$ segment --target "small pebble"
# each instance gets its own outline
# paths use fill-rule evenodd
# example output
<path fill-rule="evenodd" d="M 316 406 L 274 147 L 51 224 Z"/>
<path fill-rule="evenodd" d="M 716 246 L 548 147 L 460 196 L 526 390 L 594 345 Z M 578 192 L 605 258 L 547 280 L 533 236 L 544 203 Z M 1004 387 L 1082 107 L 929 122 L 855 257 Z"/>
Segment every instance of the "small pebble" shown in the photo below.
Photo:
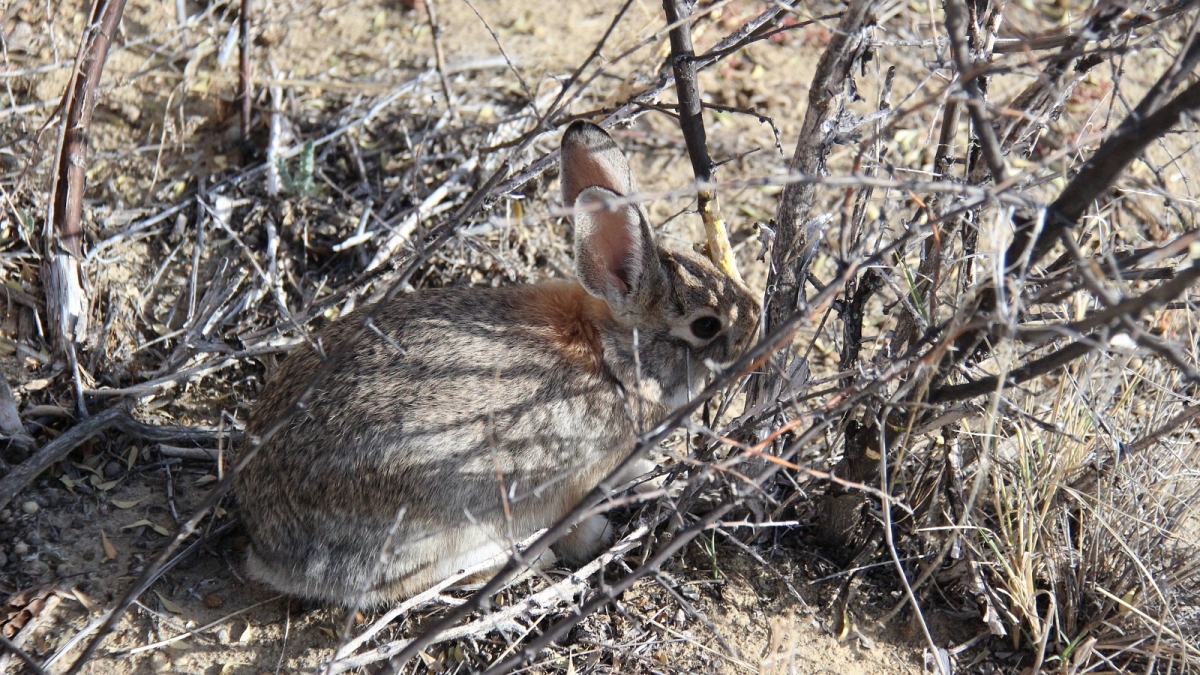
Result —
<path fill-rule="evenodd" d="M 31 500 L 23 503 L 21 507 L 22 511 L 28 515 L 32 515 L 36 514 L 40 509 L 40 505 L 36 502 Z"/>
<path fill-rule="evenodd" d="M 0 567 L 2 567 L 7 564 L 7 557 L 1 550 L 0 552 Z"/>
<path fill-rule="evenodd" d="M 39 533 L 35 531 L 36 532 L 30 532 L 26 537 L 25 541 L 32 546 L 38 546 L 41 542 L 41 537 Z"/>
<path fill-rule="evenodd" d="M 206 607 L 211 608 L 219 608 L 223 603 L 223 597 L 215 593 L 211 593 L 204 596 L 203 601 Z"/>
<path fill-rule="evenodd" d="M 54 569 L 59 577 L 64 577 L 70 575 L 70 568 L 65 564 L 60 564 Z"/>
<path fill-rule="evenodd" d="M 115 461 L 108 461 L 104 468 L 104 473 L 106 477 L 111 479 L 116 477 L 121 474 L 123 468 L 122 465 Z"/>
<path fill-rule="evenodd" d="M 13 546 L 13 553 L 18 556 L 23 556 L 29 552 L 30 548 L 25 542 L 21 541 L 16 541 Z"/>
<path fill-rule="evenodd" d="M 8 509 L 0 510 L 0 523 L 7 523 L 11 521 L 13 517 L 12 511 Z"/>
<path fill-rule="evenodd" d="M 170 660 L 167 655 L 160 651 L 154 651 L 151 655 L 149 660 L 152 668 L 155 670 L 166 670 L 170 665 Z"/>

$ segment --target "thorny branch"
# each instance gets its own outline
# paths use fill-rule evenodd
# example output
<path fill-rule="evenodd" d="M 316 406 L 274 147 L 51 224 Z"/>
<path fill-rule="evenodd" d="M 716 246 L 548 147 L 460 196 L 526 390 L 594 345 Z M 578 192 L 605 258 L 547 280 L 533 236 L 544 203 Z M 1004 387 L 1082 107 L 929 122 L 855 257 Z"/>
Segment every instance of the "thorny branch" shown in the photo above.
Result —
<path fill-rule="evenodd" d="M 821 56 L 809 91 L 808 104 L 797 145 L 788 167 L 790 174 L 817 175 L 824 173 L 826 159 L 832 145 L 834 122 L 840 114 L 851 83 L 852 72 L 867 46 L 866 32 L 880 3 L 876 0 L 852 0 L 840 19 L 829 44 Z M 809 217 L 817 199 L 816 186 L 803 184 L 788 184 L 780 196 L 774 220 L 775 234 L 763 307 L 764 331 L 773 330 L 806 303 L 804 289 L 811 257 L 803 254 L 824 236 L 823 228 L 829 220 Z M 785 365 L 786 353 L 760 376 L 747 401 L 747 410 L 765 402 L 766 393 L 774 390 Z"/>

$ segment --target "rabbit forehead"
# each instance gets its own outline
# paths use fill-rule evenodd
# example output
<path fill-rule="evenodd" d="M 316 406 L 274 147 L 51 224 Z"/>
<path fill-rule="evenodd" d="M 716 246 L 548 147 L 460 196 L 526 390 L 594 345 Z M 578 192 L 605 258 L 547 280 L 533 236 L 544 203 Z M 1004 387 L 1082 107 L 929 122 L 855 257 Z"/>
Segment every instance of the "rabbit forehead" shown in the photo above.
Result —
<path fill-rule="evenodd" d="M 719 271 L 713 263 L 705 257 L 694 253 L 683 251 L 668 251 L 664 249 L 665 267 L 669 270 L 673 294 L 683 313 L 688 314 L 700 309 L 707 308 L 723 313 L 739 304 L 738 299 L 742 294 L 731 278 Z"/>

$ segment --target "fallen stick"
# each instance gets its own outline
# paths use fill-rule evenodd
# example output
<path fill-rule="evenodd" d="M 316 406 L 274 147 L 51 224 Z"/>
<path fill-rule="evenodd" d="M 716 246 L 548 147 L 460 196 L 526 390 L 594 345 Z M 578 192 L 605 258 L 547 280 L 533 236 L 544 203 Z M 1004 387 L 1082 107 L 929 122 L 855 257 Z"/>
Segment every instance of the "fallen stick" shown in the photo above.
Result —
<path fill-rule="evenodd" d="M 96 434 L 117 424 L 120 418 L 128 414 L 123 408 L 115 407 L 89 418 L 65 432 L 60 436 L 47 444 L 26 460 L 17 466 L 0 481 L 0 508 L 3 508 L 38 475 L 55 463 L 66 457 L 72 450 Z"/>
<path fill-rule="evenodd" d="M 72 450 L 102 431 L 115 427 L 123 433 L 140 439 L 160 442 L 216 442 L 224 438 L 233 446 L 241 442 L 244 433 L 235 429 L 220 429 L 166 425 L 162 426 L 143 423 L 133 419 L 125 408 L 118 406 L 106 410 L 81 422 L 44 446 L 28 459 L 17 466 L 0 481 L 0 508 L 7 506 L 15 496 L 45 470 L 68 455 Z M 212 450 L 212 459 L 216 458 L 216 450 Z"/>
<path fill-rule="evenodd" d="M 409 240 L 422 220 L 428 217 L 431 213 L 449 194 L 452 188 L 463 187 L 464 177 L 475 169 L 479 157 L 472 157 L 455 169 L 447 181 L 423 200 L 418 209 L 411 214 L 401 225 L 394 230 L 377 252 L 365 270 L 370 272 L 389 260 L 396 250 Z"/>
<path fill-rule="evenodd" d="M 402 602 L 374 621 L 370 627 L 335 650 L 334 664 L 340 659 L 349 656 L 377 634 L 398 617 L 425 604 L 433 602 L 440 597 L 441 592 L 456 585 L 463 580 L 483 572 L 507 561 L 508 553 L 505 552 L 451 575 L 434 586 Z M 522 550 L 545 531 L 540 530 L 518 544 L 518 549 Z"/>
<path fill-rule="evenodd" d="M 217 462 L 220 450 L 216 449 L 193 447 L 181 447 L 160 443 L 158 446 L 159 453 L 164 456 L 184 459 L 188 459 Z"/>
<path fill-rule="evenodd" d="M 43 235 L 46 245 L 42 276 L 50 327 L 61 353 L 72 355 L 75 344 L 86 342 L 88 323 L 88 298 L 81 282 L 80 263 L 83 243 L 82 214 L 87 168 L 88 135 L 96 99 L 96 89 L 102 73 L 112 38 L 123 14 L 125 0 L 96 0 L 80 44 L 75 70 L 63 96 L 61 105 L 64 115 L 60 140 L 54 168 L 49 210 Z"/>

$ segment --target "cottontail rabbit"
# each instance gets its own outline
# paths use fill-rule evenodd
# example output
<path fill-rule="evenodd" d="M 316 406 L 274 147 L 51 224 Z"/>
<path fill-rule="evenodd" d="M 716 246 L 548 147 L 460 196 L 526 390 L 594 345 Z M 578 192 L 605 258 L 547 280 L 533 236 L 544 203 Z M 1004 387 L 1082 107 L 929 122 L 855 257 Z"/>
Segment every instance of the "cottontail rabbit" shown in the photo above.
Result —
<path fill-rule="evenodd" d="M 558 281 L 503 287 L 424 290 L 393 299 L 353 345 L 343 344 L 364 319 L 360 309 L 321 331 L 318 338 L 325 351 L 349 350 L 337 369 L 327 376 L 304 409 L 264 444 L 236 481 L 236 494 L 251 543 L 248 568 L 251 576 L 291 595 L 365 607 L 413 595 L 460 570 L 484 561 L 564 515 L 632 451 L 636 435 L 686 400 L 707 373 L 706 364 L 732 362 L 751 342 L 760 307 L 748 290 L 698 254 L 659 249 L 640 207 L 611 205 L 614 198 L 637 191 L 626 160 L 614 141 L 596 125 L 576 122 L 564 133 L 561 155 L 563 203 L 575 206 L 574 243 L 578 282 Z M 265 388 L 248 428 L 259 435 L 289 407 L 321 364 L 313 349 L 305 345 L 288 357 Z M 553 548 L 560 559 L 576 563 L 597 553 L 610 537 L 603 515 L 584 522 Z"/>

